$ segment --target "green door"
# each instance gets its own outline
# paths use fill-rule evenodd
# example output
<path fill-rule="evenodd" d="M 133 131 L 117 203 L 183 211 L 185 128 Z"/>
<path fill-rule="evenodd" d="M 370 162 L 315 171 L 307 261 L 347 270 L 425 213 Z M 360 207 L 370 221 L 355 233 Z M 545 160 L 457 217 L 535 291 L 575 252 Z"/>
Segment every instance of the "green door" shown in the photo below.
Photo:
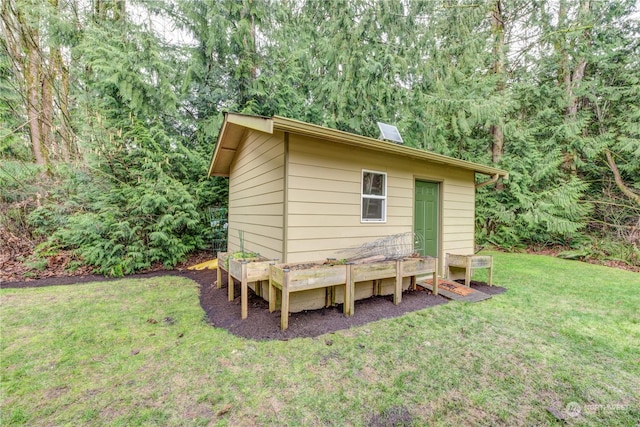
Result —
<path fill-rule="evenodd" d="M 415 249 L 420 255 L 438 257 L 438 202 L 439 198 L 438 194 L 439 184 L 430 182 L 416 181 L 415 186 L 415 197 L 414 230 L 417 235 Z"/>

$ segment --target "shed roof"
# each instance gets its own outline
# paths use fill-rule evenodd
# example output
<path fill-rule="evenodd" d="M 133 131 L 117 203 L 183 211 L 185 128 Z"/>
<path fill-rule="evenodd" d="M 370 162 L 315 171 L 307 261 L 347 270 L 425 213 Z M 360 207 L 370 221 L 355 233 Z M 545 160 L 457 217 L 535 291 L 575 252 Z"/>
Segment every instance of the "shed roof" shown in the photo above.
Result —
<path fill-rule="evenodd" d="M 238 114 L 234 113 L 225 113 L 225 117 L 212 158 L 208 174 L 210 176 L 217 176 L 228 177 L 231 165 L 243 135 L 246 129 L 252 129 L 271 134 L 275 131 L 281 131 L 323 139 L 364 149 L 387 153 L 446 165 L 497 177 L 508 178 L 508 172 L 500 169 L 450 157 L 389 142 L 291 119 L 279 116 L 268 117 Z"/>

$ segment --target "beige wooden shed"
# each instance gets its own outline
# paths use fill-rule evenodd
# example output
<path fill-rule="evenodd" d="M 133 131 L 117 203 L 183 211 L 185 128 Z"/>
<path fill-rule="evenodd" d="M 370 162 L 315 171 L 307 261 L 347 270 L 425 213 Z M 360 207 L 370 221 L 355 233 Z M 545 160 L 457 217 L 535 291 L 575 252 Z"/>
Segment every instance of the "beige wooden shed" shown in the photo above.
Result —
<path fill-rule="evenodd" d="M 343 251 L 393 234 L 415 232 L 423 236 L 421 247 L 415 249 L 422 255 L 438 256 L 441 272 L 446 253 L 473 254 L 474 248 L 475 188 L 508 176 L 506 171 L 397 144 L 277 116 L 263 117 L 227 113 L 224 119 L 209 169 L 209 176 L 229 177 L 228 250 L 232 252 L 240 250 L 239 231 L 243 233 L 245 250 L 259 253 L 263 257 L 291 263 L 341 257 Z M 476 185 L 476 175 L 486 176 L 484 181 Z"/>

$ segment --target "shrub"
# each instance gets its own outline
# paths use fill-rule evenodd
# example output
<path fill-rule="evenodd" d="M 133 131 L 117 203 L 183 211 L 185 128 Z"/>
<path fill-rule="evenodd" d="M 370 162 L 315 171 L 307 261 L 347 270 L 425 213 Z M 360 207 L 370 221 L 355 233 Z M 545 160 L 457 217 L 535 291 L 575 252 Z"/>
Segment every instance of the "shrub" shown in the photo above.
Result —
<path fill-rule="evenodd" d="M 115 186 L 94 201 L 89 212 L 80 212 L 70 216 L 65 226 L 57 230 L 50 239 L 50 243 L 62 248 L 70 248 L 83 258 L 86 263 L 95 267 L 97 272 L 112 276 L 120 276 L 150 267 L 155 262 L 159 262 L 170 269 L 186 257 L 188 253 L 203 245 L 203 226 L 194 200 L 182 183 L 162 174 L 158 179 L 151 181 L 141 181 L 139 185 L 133 186 L 127 185 Z"/>

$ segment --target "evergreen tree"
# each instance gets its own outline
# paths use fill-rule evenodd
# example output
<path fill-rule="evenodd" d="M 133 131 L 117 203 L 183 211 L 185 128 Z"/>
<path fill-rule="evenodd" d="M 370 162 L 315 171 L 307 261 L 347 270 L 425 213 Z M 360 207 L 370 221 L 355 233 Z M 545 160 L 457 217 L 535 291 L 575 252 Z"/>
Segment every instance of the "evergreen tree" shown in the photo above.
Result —
<path fill-rule="evenodd" d="M 381 0 L 320 1 L 316 0 L 186 0 L 181 2 L 128 0 L 61 1 L 5 0 L 0 7 L 3 35 L 0 52 L 0 156 L 10 159 L 33 159 L 54 174 L 60 185 L 40 192 L 29 220 L 39 233 L 53 236 L 49 244 L 76 249 L 90 263 L 111 274 L 124 274 L 160 261 L 170 266 L 203 243 L 207 231 L 200 214 L 205 207 L 227 201 L 226 180 L 205 178 L 224 110 L 263 115 L 277 114 L 377 138 L 377 121 L 396 124 L 409 145 L 509 170 L 509 181 L 479 190 L 477 201 L 478 242 L 511 247 L 536 244 L 589 245 L 589 234 L 626 243 L 626 260 L 640 244 L 640 132 L 639 29 L 634 0 L 531 1 L 461 0 L 405 2 Z M 156 16 L 193 37 L 185 46 L 165 43 L 153 21 Z M 80 159 L 76 167 L 59 168 Z"/>

